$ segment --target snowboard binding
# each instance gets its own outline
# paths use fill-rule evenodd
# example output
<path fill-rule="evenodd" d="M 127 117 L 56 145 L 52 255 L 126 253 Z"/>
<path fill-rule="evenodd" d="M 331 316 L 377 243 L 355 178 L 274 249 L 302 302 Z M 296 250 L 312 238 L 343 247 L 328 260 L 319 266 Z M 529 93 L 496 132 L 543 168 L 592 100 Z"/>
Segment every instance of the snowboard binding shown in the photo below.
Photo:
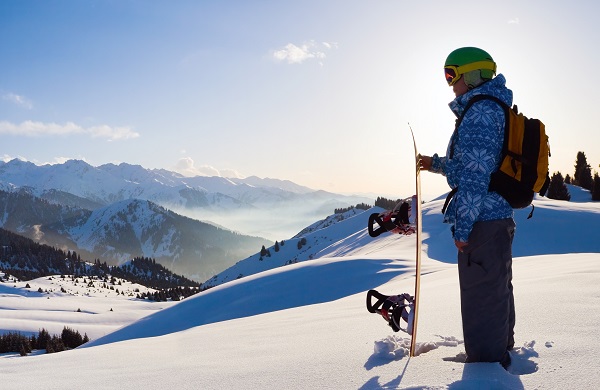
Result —
<path fill-rule="evenodd" d="M 371 313 L 379 314 L 387 321 L 389 326 L 396 332 L 401 330 L 412 336 L 413 330 L 414 306 L 414 297 L 407 293 L 399 295 L 387 296 L 382 294 L 375 290 L 369 290 L 366 299 L 367 310 Z M 403 320 L 406 324 L 405 328 L 401 326 Z M 371 303 L 374 297 L 376 300 L 375 304 Z"/>
<path fill-rule="evenodd" d="M 409 204 L 406 202 L 401 202 L 392 210 L 388 210 L 381 213 L 374 213 L 370 215 L 368 223 L 368 232 L 371 237 L 377 237 L 383 233 L 386 232 L 396 231 L 401 234 L 409 235 L 415 232 L 415 228 L 409 223 Z"/>

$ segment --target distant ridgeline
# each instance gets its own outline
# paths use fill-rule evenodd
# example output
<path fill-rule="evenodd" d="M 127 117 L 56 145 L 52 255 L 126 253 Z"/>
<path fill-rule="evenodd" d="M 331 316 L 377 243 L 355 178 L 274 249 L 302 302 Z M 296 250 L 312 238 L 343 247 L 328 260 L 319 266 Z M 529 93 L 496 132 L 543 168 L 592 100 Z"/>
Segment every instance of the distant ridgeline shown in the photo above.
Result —
<path fill-rule="evenodd" d="M 390 210 L 404 200 L 399 199 L 393 200 L 382 197 L 377 197 L 374 205 L 375 206 L 383 208 L 387 210 Z M 364 210 L 369 210 L 372 206 L 368 204 L 364 203 L 360 203 L 355 206 L 352 206 L 344 208 L 336 208 L 334 211 L 335 214 L 341 214 L 353 209 Z"/>
<path fill-rule="evenodd" d="M 72 275 L 76 276 L 117 277 L 158 290 L 163 290 L 183 287 L 192 294 L 200 290 L 201 284 L 172 273 L 153 259 L 140 257 L 119 266 L 110 266 L 97 260 L 92 263 L 82 261 L 77 252 L 65 251 L 43 244 L 39 244 L 32 240 L 0 228 L 0 270 L 22 280 L 28 280 L 51 275 Z"/>
<path fill-rule="evenodd" d="M 355 206 L 353 206 L 342 208 L 338 208 L 334 209 L 334 214 L 340 214 L 344 213 L 353 209 L 363 210 L 367 210 L 371 208 L 372 206 L 365 203 L 360 203 Z"/>

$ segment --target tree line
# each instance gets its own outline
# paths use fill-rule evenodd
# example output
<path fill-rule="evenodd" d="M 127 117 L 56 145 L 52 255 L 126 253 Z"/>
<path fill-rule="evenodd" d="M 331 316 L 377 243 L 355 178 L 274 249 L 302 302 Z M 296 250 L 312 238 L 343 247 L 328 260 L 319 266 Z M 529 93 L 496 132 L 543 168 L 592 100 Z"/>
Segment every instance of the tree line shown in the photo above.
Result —
<path fill-rule="evenodd" d="M 21 356 L 25 356 L 35 350 L 46 350 L 46 353 L 53 353 L 76 348 L 90 341 L 87 334 L 82 335 L 77 331 L 65 326 L 60 335 L 50 335 L 48 331 L 42 328 L 37 335 L 25 336 L 18 332 L 10 332 L 0 335 L 0 353 L 10 353 L 15 352 L 20 353 Z"/>
<path fill-rule="evenodd" d="M 351 206 L 343 208 L 338 208 L 334 209 L 334 214 L 341 214 L 354 209 L 363 210 L 367 210 L 371 208 L 372 206 L 365 203 L 360 203 L 355 206 Z"/>
<path fill-rule="evenodd" d="M 184 286 L 182 287 L 178 287 L 166 289 L 159 290 L 154 292 L 149 292 L 141 293 L 137 294 L 136 298 L 159 302 L 162 302 L 170 300 L 173 301 L 179 301 L 183 298 L 185 298 L 195 294 L 201 290 L 197 287 L 192 287 Z"/>
<path fill-rule="evenodd" d="M 592 201 L 600 201 L 600 177 L 597 171 L 592 176 L 592 170 L 590 164 L 588 164 L 586 155 L 583 151 L 579 151 L 577 154 L 574 173 L 572 177 L 568 174 L 564 177 L 561 172 L 558 171 L 553 173 L 550 180 L 550 184 L 548 188 L 547 197 L 552 199 L 569 201 L 571 197 L 566 184 L 575 185 L 590 191 Z"/>

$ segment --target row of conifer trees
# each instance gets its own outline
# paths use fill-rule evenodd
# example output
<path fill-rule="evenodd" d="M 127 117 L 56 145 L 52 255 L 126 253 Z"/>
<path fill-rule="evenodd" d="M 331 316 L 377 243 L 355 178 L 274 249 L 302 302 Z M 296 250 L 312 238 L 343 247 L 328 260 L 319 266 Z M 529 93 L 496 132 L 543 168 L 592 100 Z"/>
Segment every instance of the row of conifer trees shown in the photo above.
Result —
<path fill-rule="evenodd" d="M 50 335 L 48 331 L 44 329 L 39 330 L 38 335 L 25 336 L 19 332 L 10 332 L 0 335 L 0 353 L 4 353 L 19 352 L 21 356 L 25 356 L 35 350 L 44 350 L 48 353 L 53 353 L 75 348 L 89 341 L 87 334 L 82 335 L 77 331 L 69 328 L 65 326 L 60 335 Z"/>
<path fill-rule="evenodd" d="M 600 201 L 600 177 L 597 171 L 592 176 L 592 171 L 591 166 L 587 163 L 587 158 L 584 152 L 580 151 L 577 155 L 576 159 L 574 175 L 571 177 L 568 173 L 564 178 L 560 171 L 553 173 L 548 190 L 547 197 L 552 199 L 563 200 L 570 200 L 571 196 L 566 185 L 567 184 L 575 185 L 590 191 L 592 201 Z"/>

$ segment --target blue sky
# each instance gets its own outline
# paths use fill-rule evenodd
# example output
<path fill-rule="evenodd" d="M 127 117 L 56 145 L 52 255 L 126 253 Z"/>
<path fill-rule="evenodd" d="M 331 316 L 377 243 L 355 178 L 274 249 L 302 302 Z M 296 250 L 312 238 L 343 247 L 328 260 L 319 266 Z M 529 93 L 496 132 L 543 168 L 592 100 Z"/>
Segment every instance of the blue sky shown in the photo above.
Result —
<path fill-rule="evenodd" d="M 480 46 L 494 57 L 521 110 L 544 121 L 551 140 L 551 170 L 572 174 L 577 151 L 584 151 L 596 172 L 600 163 L 600 130 L 595 117 L 599 104 L 600 82 L 593 72 L 599 61 L 600 28 L 595 19 L 600 9 L 596 1 L 504 1 L 501 6 L 481 1 L 386 1 L 382 0 L 296 1 L 102 1 L 0 1 L 0 159 L 20 158 L 40 164 L 61 162 L 74 157 L 95 165 L 124 162 L 194 174 L 257 176 L 292 180 L 299 184 L 335 192 L 364 192 L 403 197 L 412 193 L 412 147 L 408 125 L 410 121 L 423 154 L 444 153 L 455 121 L 446 104 L 454 98 L 441 73 L 447 53 L 460 46 Z M 446 191 L 445 179 L 429 174 L 423 176 L 424 191 L 434 196 Z"/>

